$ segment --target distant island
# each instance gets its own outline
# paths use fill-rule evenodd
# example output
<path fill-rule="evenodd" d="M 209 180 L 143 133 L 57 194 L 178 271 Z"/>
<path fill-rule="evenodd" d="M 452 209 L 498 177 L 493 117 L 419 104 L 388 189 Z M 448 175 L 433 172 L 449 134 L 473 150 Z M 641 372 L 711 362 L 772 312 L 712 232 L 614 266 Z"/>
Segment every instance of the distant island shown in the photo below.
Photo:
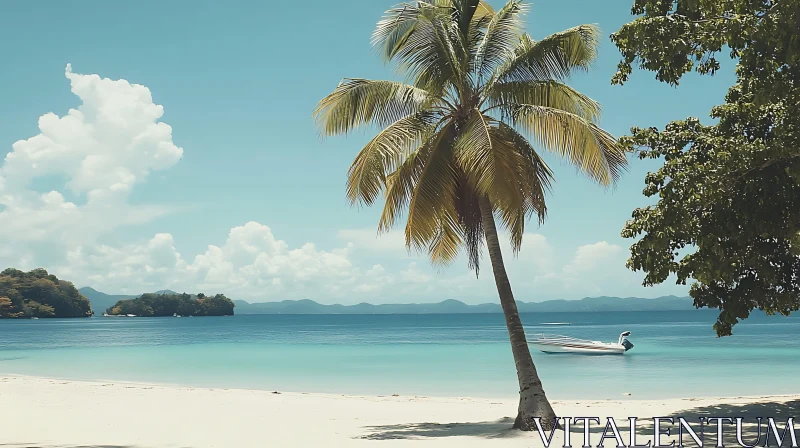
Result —
<path fill-rule="evenodd" d="M 498 303 L 489 303 L 469 305 L 457 300 L 447 300 L 436 303 L 388 304 L 376 304 L 363 303 L 352 305 L 326 305 L 310 300 L 289 300 L 274 302 L 262 302 L 252 303 L 242 300 L 234 300 L 237 315 L 244 314 L 450 314 L 473 313 L 502 313 Z M 604 296 L 587 298 L 579 300 L 554 300 L 539 302 L 517 302 L 520 312 L 581 312 L 604 311 L 661 311 L 694 310 L 693 301 L 690 297 L 667 296 L 651 299 L 631 297 L 625 298 Z M 138 297 L 137 295 L 110 295 L 85 286 L 79 291 L 90 300 L 94 309 L 110 308 L 120 300 Z M 177 294 L 169 290 L 161 290 L 154 294 Z"/>
<path fill-rule="evenodd" d="M 131 315 L 141 317 L 190 316 L 226 316 L 233 315 L 235 305 L 233 301 L 222 294 L 207 296 L 201 293 L 196 295 L 159 292 L 144 294 L 136 298 L 120 300 L 106 310 L 106 315 L 117 316 Z"/>
<path fill-rule="evenodd" d="M 59 279 L 54 275 L 49 274 L 45 269 L 35 269 L 27 273 L 10 267 L 0 272 L 0 318 L 56 318 L 89 317 L 93 314 L 90 301 L 79 292 L 71 282 Z"/>

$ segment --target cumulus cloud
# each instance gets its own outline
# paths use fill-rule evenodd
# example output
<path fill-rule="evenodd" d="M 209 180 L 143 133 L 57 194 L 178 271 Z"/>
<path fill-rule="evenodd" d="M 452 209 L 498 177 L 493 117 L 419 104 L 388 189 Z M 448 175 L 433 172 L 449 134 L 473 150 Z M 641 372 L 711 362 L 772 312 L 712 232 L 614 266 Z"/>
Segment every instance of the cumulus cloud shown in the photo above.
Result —
<path fill-rule="evenodd" d="M 345 298 L 352 292 L 375 292 L 380 290 L 382 285 L 391 281 L 379 264 L 365 270 L 355 267 L 350 257 L 352 246 L 327 251 L 316 248 L 314 244 L 308 243 L 292 249 L 283 241 L 276 238 L 268 226 L 255 222 L 232 228 L 222 245 L 209 245 L 206 251 L 188 260 L 175 250 L 172 234 L 159 234 L 143 244 L 115 248 L 104 245 L 82 246 L 69 252 L 68 263 L 55 269 L 61 275 L 89 283 L 98 288 L 116 292 L 137 293 L 144 290 L 168 288 L 190 291 L 223 292 L 234 297 L 255 299 L 296 298 L 319 296 Z"/>
<path fill-rule="evenodd" d="M 564 267 L 564 272 L 575 278 L 579 277 L 583 274 L 595 272 L 599 266 L 608 266 L 614 264 L 618 265 L 620 260 L 624 262 L 627 254 L 621 246 L 610 244 L 605 241 L 602 241 L 597 243 L 585 245 L 578 247 L 574 257 L 569 264 Z"/>
<path fill-rule="evenodd" d="M 65 263 L 52 269 L 63 277 L 98 287 L 114 287 L 116 291 L 120 286 L 132 284 L 159 289 L 161 284 L 173 282 L 176 272 L 185 269 L 187 265 L 175 248 L 172 234 L 156 234 L 150 241 L 140 245 L 132 244 L 116 247 L 100 244 L 89 244 L 76 247 L 68 250 Z"/>
<path fill-rule="evenodd" d="M 154 103 L 149 88 L 123 80 L 113 80 L 93 74 L 87 75 L 74 73 L 68 63 L 65 74 L 72 91 L 81 101 L 81 105 L 62 116 L 49 112 L 38 119 L 39 134 L 14 143 L 0 165 L 0 228 L 4 229 L 1 244 L 16 245 L 18 254 L 30 248 L 21 245 L 45 241 L 56 242 L 69 246 L 85 243 L 122 225 L 133 225 L 148 221 L 167 212 L 162 206 L 134 206 L 127 203 L 127 198 L 134 185 L 145 180 L 151 172 L 166 169 L 176 164 L 184 151 L 173 143 L 171 126 L 159 121 L 163 113 L 163 107 Z M 64 180 L 60 188 L 48 191 L 37 191 L 34 184 L 40 178 Z"/>

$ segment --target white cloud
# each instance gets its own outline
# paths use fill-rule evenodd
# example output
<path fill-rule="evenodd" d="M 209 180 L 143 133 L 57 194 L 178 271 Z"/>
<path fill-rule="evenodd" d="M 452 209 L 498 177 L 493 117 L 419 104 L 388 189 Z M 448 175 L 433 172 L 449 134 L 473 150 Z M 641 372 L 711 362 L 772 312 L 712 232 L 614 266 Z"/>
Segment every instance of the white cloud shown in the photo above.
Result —
<path fill-rule="evenodd" d="M 112 286 L 116 289 L 125 289 L 123 285 L 140 285 L 146 289 L 150 287 L 161 289 L 160 285 L 171 282 L 177 272 L 186 268 L 186 264 L 175 249 L 172 235 L 167 234 L 158 234 L 142 245 L 127 245 L 117 248 L 104 245 L 87 244 L 69 250 L 64 264 L 53 269 L 60 276 L 75 281 L 80 281 L 89 285 Z"/>
<path fill-rule="evenodd" d="M 607 266 L 625 258 L 627 255 L 621 246 L 609 244 L 605 240 L 597 243 L 579 246 L 573 259 L 569 264 L 564 267 L 564 271 L 573 275 L 578 276 L 584 273 L 592 272 L 596 270 L 598 266 Z"/>
<path fill-rule="evenodd" d="M 394 277 L 386 272 L 386 270 L 381 264 L 376 264 L 364 273 L 364 275 L 361 279 L 355 286 L 353 290 L 356 293 L 379 294 L 387 285 L 391 285 L 395 283 Z"/>
<path fill-rule="evenodd" d="M 399 272 L 400 281 L 407 285 L 418 284 L 424 284 L 430 282 L 432 277 L 429 273 L 425 272 L 419 268 L 416 262 L 411 262 L 406 269 Z"/>
<path fill-rule="evenodd" d="M 210 245 L 205 252 L 188 261 L 175 250 L 172 235 L 160 234 L 141 244 L 115 248 L 103 245 L 79 247 L 69 253 L 68 263 L 55 269 L 58 274 L 71 279 L 84 282 L 102 290 L 130 293 L 166 288 L 198 292 L 222 292 L 237 298 L 278 299 L 313 297 L 324 301 L 328 297 L 346 298 L 350 292 L 366 293 L 379 291 L 382 285 L 391 281 L 382 266 L 376 265 L 366 271 L 355 267 L 350 257 L 351 246 L 327 251 L 318 249 L 310 242 L 292 250 L 284 241 L 276 239 L 269 227 L 253 221 L 230 230 L 226 241 L 220 246 Z"/>
<path fill-rule="evenodd" d="M 181 158 L 183 150 L 173 143 L 171 126 L 158 121 L 163 114 L 163 107 L 153 103 L 149 88 L 129 82 L 73 73 L 68 64 L 64 75 L 70 81 L 71 90 L 81 101 L 81 105 L 61 117 L 51 112 L 39 117 L 39 134 L 15 143 L 0 165 L 0 225 L 3 230 L 0 243 L 14 247 L 18 254 L 26 253 L 26 244 L 47 241 L 68 247 L 87 243 L 123 225 L 134 225 L 146 222 L 167 212 L 162 206 L 134 206 L 127 203 L 128 195 L 135 184 L 144 181 L 151 172 L 170 168 Z M 39 192 L 32 185 L 37 179 L 50 177 L 64 179 L 63 186 L 58 190 Z"/>

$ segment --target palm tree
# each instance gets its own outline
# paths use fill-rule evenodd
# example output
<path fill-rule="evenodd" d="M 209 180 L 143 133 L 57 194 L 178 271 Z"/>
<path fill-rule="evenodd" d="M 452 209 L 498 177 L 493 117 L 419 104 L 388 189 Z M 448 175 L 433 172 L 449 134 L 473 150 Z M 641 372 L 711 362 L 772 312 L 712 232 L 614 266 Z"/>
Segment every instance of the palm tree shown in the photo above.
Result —
<path fill-rule="evenodd" d="M 613 136 L 597 126 L 600 105 L 563 83 L 575 70 L 587 70 L 596 56 L 598 29 L 591 25 L 578 26 L 536 41 L 523 32 L 521 17 L 528 7 L 519 1 L 511 0 L 497 12 L 481 0 L 420 0 L 388 9 L 373 35 L 373 41 L 387 61 L 395 60 L 410 83 L 348 78 L 319 103 L 313 114 L 325 135 L 345 134 L 361 125 L 377 125 L 383 129 L 359 152 L 348 173 L 347 196 L 351 204 L 373 204 L 383 192 L 385 202 L 378 232 L 388 231 L 406 210 L 405 245 L 428 252 L 433 263 L 441 266 L 454 260 L 462 247 L 467 253 L 469 266 L 477 272 L 485 238 L 516 365 L 521 398 L 514 427 L 527 431 L 535 428 L 532 417 L 540 417 L 545 431 L 558 424 L 534 366 L 502 257 L 495 217 L 509 235 L 514 254 L 520 249 L 526 220 L 535 215 L 541 224 L 546 216 L 545 196 L 551 186 L 552 173 L 529 140 L 564 157 L 601 186 L 612 185 L 626 167 L 626 158 Z"/>

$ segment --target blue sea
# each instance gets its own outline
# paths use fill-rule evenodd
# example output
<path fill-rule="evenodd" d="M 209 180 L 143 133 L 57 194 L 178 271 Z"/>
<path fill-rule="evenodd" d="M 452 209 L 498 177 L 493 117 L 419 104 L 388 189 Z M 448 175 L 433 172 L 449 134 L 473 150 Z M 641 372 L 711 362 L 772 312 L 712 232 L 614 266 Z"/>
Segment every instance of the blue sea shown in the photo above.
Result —
<path fill-rule="evenodd" d="M 86 380 L 111 380 L 214 387 L 353 394 L 443 396 L 514 397 L 517 393 L 516 375 L 502 314 L 459 314 L 455 315 L 242 315 L 230 317 L 42 319 L 36 320 L 0 320 L 0 373 Z M 546 391 L 551 398 L 622 398 L 626 392 L 633 398 L 652 398 L 800 393 L 797 373 L 800 369 L 800 317 L 767 316 L 759 314 L 736 326 L 732 337 L 717 338 L 712 329 L 716 314 L 708 309 L 670 312 L 558 313 L 522 314 L 527 333 L 552 333 L 615 342 L 620 332 L 630 329 L 635 347 L 624 356 L 557 355 L 532 352 Z"/>

